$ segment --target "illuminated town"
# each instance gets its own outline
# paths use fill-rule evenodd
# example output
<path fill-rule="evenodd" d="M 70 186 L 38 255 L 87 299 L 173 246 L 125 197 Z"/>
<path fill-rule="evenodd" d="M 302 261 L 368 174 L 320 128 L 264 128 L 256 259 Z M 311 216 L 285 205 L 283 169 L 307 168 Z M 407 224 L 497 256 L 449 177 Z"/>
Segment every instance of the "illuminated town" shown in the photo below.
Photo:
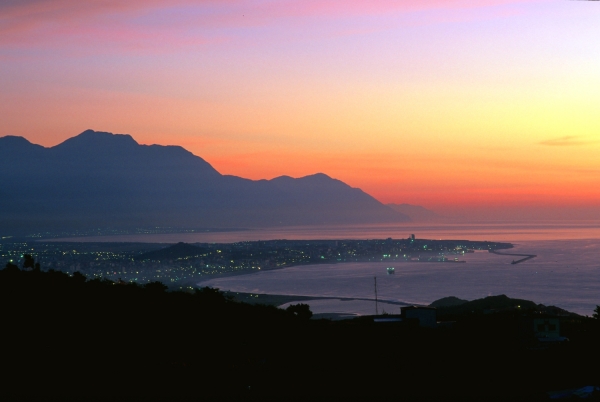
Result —
<path fill-rule="evenodd" d="M 175 245 L 144 243 L 82 243 L 39 241 L 19 241 L 11 242 L 7 239 L 0 243 L 0 262 L 4 267 L 8 262 L 21 266 L 25 255 L 31 255 L 43 271 L 54 270 L 70 273 L 79 272 L 90 279 L 102 278 L 114 281 L 133 282 L 143 284 L 157 280 L 173 288 L 184 288 L 213 275 L 227 275 L 307 264 L 329 264 L 341 262 L 407 262 L 464 262 L 460 257 L 465 253 L 477 250 L 493 250 L 511 248 L 511 244 L 474 241 L 436 240 L 415 239 L 413 235 L 406 239 L 362 240 L 282 240 L 224 243 L 201 243 L 191 244 L 179 243 Z"/>

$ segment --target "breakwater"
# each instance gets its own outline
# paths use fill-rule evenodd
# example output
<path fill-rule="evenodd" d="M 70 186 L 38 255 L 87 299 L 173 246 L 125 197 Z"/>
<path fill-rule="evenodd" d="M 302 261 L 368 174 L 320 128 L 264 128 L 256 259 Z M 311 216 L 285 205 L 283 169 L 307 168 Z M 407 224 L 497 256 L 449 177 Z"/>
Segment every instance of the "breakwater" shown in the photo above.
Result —
<path fill-rule="evenodd" d="M 489 250 L 490 253 L 493 253 L 498 255 L 517 256 L 523 257 L 523 258 L 516 260 L 512 260 L 511 264 L 515 265 L 533 258 L 537 257 L 537 255 L 529 254 L 506 253 L 501 253 L 494 250 Z"/>

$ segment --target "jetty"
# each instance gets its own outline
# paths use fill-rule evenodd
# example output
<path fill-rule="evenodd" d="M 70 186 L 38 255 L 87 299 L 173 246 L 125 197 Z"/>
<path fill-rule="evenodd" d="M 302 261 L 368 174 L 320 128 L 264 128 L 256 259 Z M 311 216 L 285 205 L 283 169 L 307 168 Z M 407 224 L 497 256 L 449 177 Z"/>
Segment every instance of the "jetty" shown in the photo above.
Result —
<path fill-rule="evenodd" d="M 527 254 L 507 253 L 501 253 L 494 250 L 489 250 L 490 253 L 493 253 L 498 255 L 517 256 L 523 257 L 523 258 L 516 260 L 512 260 L 511 264 L 515 265 L 533 258 L 537 257 L 537 255 Z"/>

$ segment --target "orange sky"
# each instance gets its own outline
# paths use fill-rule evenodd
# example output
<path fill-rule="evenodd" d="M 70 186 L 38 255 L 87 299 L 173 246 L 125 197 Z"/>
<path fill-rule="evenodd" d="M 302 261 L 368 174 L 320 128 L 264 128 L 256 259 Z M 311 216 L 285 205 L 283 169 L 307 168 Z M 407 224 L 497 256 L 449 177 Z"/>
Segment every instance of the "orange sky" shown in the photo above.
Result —
<path fill-rule="evenodd" d="M 288 0 L 283 2 L 154 0 L 143 2 L 91 1 L 84 7 L 72 0 L 33 0 L 0 5 L 0 135 L 20 135 L 49 147 L 88 129 L 131 134 L 139 143 L 178 144 L 202 157 L 222 173 L 257 179 L 288 175 L 295 177 L 322 172 L 362 189 L 383 202 L 412 203 L 439 210 L 579 208 L 588 216 L 600 217 L 600 124 L 597 110 L 600 100 L 599 3 L 525 0 L 388 1 L 358 2 Z"/>

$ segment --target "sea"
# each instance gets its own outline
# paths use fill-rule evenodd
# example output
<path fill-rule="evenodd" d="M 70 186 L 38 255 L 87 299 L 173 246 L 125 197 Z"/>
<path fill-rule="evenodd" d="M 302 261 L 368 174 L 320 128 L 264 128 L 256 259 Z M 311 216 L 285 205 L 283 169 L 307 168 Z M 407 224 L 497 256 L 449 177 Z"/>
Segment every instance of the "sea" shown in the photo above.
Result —
<path fill-rule="evenodd" d="M 378 262 L 349 262 L 333 264 L 305 265 L 235 276 L 215 277 L 201 282 L 198 286 L 208 286 L 235 292 L 315 297 L 315 300 L 300 301 L 309 304 L 315 314 L 364 315 L 379 313 L 399 313 L 400 305 L 427 305 L 438 299 L 449 296 L 470 300 L 501 294 L 546 305 L 553 305 L 578 314 L 591 316 L 595 307 L 600 304 L 600 221 L 495 222 L 473 223 L 366 225 L 319 227 L 295 227 L 223 231 L 201 231 L 190 233 L 146 234 L 79 238 L 78 241 L 114 241 L 168 243 L 184 242 L 191 243 L 203 242 L 218 243 L 280 239 L 401 239 L 414 234 L 417 238 L 426 239 L 484 240 L 512 243 L 515 248 L 501 252 L 536 255 L 536 257 L 517 264 L 510 263 L 520 257 L 483 252 L 467 253 L 459 257 L 466 263 L 415 262 L 382 261 Z M 394 267 L 394 274 L 388 274 L 387 267 Z M 375 288 L 377 292 L 377 304 L 375 300 Z"/>

